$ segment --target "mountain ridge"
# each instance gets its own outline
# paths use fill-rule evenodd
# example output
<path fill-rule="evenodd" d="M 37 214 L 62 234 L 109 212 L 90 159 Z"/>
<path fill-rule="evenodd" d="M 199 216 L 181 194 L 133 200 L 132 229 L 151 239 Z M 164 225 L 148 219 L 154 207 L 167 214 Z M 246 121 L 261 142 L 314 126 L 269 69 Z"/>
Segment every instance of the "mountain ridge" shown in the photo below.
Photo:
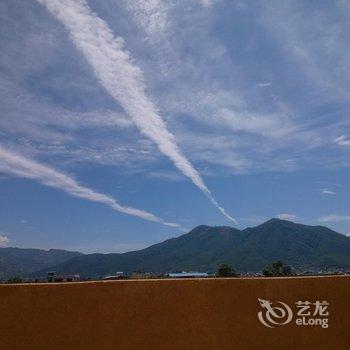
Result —
<path fill-rule="evenodd" d="M 0 278 L 5 278 L 17 276 L 22 276 L 44 268 L 64 262 L 76 256 L 82 255 L 82 253 L 60 249 L 51 249 L 47 250 L 31 248 L 5 247 L 0 247 Z"/>
<path fill-rule="evenodd" d="M 242 272 L 260 272 L 267 264 L 280 259 L 296 268 L 322 269 L 327 268 L 343 268 L 350 269 L 350 238 L 323 226 L 312 226 L 300 224 L 289 221 L 274 218 L 254 227 L 249 227 L 242 230 L 227 226 L 213 226 L 201 225 L 178 237 L 169 239 L 140 250 L 123 253 L 113 253 L 105 254 L 97 253 L 74 257 L 66 262 L 50 267 L 60 273 L 78 273 L 85 277 L 100 277 L 120 271 L 127 273 L 134 271 L 145 271 L 161 273 L 177 270 L 188 270 L 215 271 L 220 263 L 229 263 Z M 46 271 L 42 270 L 35 273 L 35 275 L 42 275 Z"/>

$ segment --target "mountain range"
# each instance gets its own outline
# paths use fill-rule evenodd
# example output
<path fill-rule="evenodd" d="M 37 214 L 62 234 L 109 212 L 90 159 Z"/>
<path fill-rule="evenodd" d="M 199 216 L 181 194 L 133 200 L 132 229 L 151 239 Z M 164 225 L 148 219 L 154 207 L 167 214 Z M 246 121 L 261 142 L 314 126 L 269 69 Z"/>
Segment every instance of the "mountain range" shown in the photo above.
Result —
<path fill-rule="evenodd" d="M 139 271 L 161 273 L 173 271 L 215 271 L 221 263 L 228 263 L 241 272 L 261 272 L 266 265 L 279 259 L 297 269 L 350 269 L 350 238 L 323 226 L 310 226 L 279 219 L 272 219 L 258 226 L 241 230 L 230 227 L 222 226 L 213 227 L 202 225 L 195 228 L 188 233 L 151 246 L 141 250 L 124 253 L 98 254 L 79 255 L 61 263 L 51 266 L 50 269 L 62 274 L 79 274 L 84 277 L 96 278 L 122 271 L 128 273 Z M 44 276 L 47 268 L 33 274 L 37 276 Z"/>
<path fill-rule="evenodd" d="M 68 260 L 74 257 L 82 255 L 82 253 L 68 251 L 57 249 L 44 250 L 38 249 L 25 249 L 8 247 L 10 248 L 0 248 L 0 279 L 17 276 L 24 276 L 38 270 L 44 269 Z"/>

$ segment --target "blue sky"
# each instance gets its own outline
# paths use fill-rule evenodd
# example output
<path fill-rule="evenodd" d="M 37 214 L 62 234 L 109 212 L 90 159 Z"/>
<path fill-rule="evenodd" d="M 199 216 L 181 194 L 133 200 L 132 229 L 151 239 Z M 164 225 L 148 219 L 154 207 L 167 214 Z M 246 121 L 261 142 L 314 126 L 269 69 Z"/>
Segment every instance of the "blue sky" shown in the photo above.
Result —
<path fill-rule="evenodd" d="M 241 228 L 256 225 L 273 216 L 313 225 L 322 224 L 346 234 L 350 233 L 349 185 L 350 171 L 350 9 L 348 1 L 249 1 L 201 0 L 171 1 L 149 0 L 140 1 L 92 0 L 4 0 L 0 6 L 0 246 L 76 249 L 86 252 L 118 252 L 137 249 L 183 233 L 199 224 L 232 225 Z"/>

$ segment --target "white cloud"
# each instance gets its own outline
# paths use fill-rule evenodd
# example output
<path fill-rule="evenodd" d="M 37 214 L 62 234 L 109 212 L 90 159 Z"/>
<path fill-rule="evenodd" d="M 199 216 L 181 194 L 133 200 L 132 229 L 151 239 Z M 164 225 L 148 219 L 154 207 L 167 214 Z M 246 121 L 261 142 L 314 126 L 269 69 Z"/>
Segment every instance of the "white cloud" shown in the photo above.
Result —
<path fill-rule="evenodd" d="M 7 236 L 0 233 L 0 247 L 5 247 L 9 244 L 10 240 Z"/>
<path fill-rule="evenodd" d="M 336 193 L 332 190 L 327 189 L 323 189 L 321 192 L 322 194 L 327 195 L 335 195 Z"/>
<path fill-rule="evenodd" d="M 267 87 L 272 85 L 272 83 L 270 82 L 262 82 L 258 84 L 260 88 L 261 87 Z"/>
<path fill-rule="evenodd" d="M 214 5 L 214 3 L 218 1 L 219 0 L 198 0 L 201 5 L 207 8 L 208 8 Z"/>
<path fill-rule="evenodd" d="M 0 146 L 0 171 L 11 174 L 16 176 L 35 180 L 47 186 L 61 190 L 72 196 L 90 201 L 101 203 L 110 207 L 114 210 L 150 221 L 163 223 L 169 226 L 169 224 L 164 222 L 162 219 L 146 211 L 122 205 L 118 203 L 116 199 L 79 184 L 75 179 L 64 173 L 30 159 L 24 157 L 11 151 L 7 150 Z"/>
<path fill-rule="evenodd" d="M 276 216 L 278 219 L 285 220 L 293 221 L 297 219 L 297 216 L 295 214 L 281 213 Z"/>
<path fill-rule="evenodd" d="M 350 146 L 350 139 L 344 135 L 342 135 L 334 139 L 334 141 L 337 145 L 342 146 Z"/>
<path fill-rule="evenodd" d="M 349 221 L 350 221 L 350 215 L 343 215 L 331 214 L 329 215 L 320 217 L 319 219 L 318 217 L 318 221 L 323 223 L 332 222 Z"/>
<path fill-rule="evenodd" d="M 265 136 L 280 138 L 295 131 L 295 127 L 290 122 L 288 116 L 281 113 L 268 115 L 264 115 L 250 112 L 238 112 L 231 109 L 223 109 L 218 111 L 215 117 L 215 121 L 220 123 L 221 126 L 230 128 L 234 131 L 242 131 L 259 134 Z"/>
<path fill-rule="evenodd" d="M 122 34 L 147 80 L 147 92 L 155 97 L 160 110 L 179 145 L 203 176 L 210 173 L 204 169 L 215 168 L 210 174 L 229 175 L 242 171 L 251 172 L 263 170 L 288 170 L 311 166 L 341 167 L 350 163 L 346 147 L 330 147 L 329 143 L 347 132 L 348 123 L 338 124 L 340 118 L 329 116 L 329 123 L 319 107 L 315 117 L 295 100 L 299 88 L 294 89 L 295 93 L 284 96 L 283 69 L 277 72 L 268 65 L 262 74 L 251 73 L 236 47 L 235 35 L 227 42 L 225 34 L 214 30 L 220 18 L 217 11 L 225 11 L 225 3 L 211 11 L 198 7 L 199 0 L 162 1 L 158 0 L 90 2 L 95 10 L 102 14 L 116 34 Z M 0 83 L 2 107 L 0 129 L 8 134 L 1 139 L 11 148 L 23 149 L 16 137 L 26 137 L 31 142 L 33 158 L 48 159 L 63 165 L 73 162 L 85 162 L 111 165 L 121 173 L 137 168 L 141 173 L 162 161 L 162 156 L 153 145 L 149 156 L 127 152 L 140 137 L 129 116 L 125 116 L 97 82 L 92 71 L 71 43 L 66 30 L 43 11 L 38 11 L 38 5 L 29 1 L 18 9 L 18 18 L 6 18 L 12 11 L 3 11 L 2 45 L 6 47 L 0 61 L 11 74 L 2 74 Z M 214 141 L 219 137 L 225 136 L 235 141 L 235 145 L 210 151 L 206 145 L 206 135 L 198 134 L 205 129 Z M 192 132 L 192 138 L 203 138 L 203 152 L 198 148 L 196 156 L 181 140 L 182 128 Z M 263 46 L 269 33 L 262 31 L 257 39 L 254 34 L 255 20 L 251 23 L 253 31 L 241 35 L 251 37 L 251 41 Z M 289 62 L 291 55 L 275 40 L 276 50 L 283 49 L 272 59 L 278 62 Z M 276 101 L 270 99 L 272 92 L 281 101 L 289 102 L 290 113 L 279 108 Z M 287 80 L 290 88 L 300 79 L 299 68 L 294 65 L 290 71 L 296 79 Z M 321 152 L 307 153 L 314 144 L 329 147 Z M 299 18 L 303 16 L 303 5 L 297 5 L 291 13 Z M 278 26 L 283 26 L 278 16 L 263 16 Z M 331 69 L 321 67 L 323 71 L 332 72 L 345 65 L 337 64 Z M 295 165 L 284 163 L 283 156 L 295 159 Z M 308 32 L 317 35 L 320 27 L 312 25 Z M 35 87 L 23 84 L 29 77 L 35 81 Z M 305 128 L 312 129 L 313 134 L 303 139 Z M 16 26 L 16 20 L 26 18 L 25 26 Z M 305 44 L 298 34 L 294 44 Z M 322 130 L 315 130 L 319 117 L 322 124 Z M 270 3 L 272 14 L 280 5 Z M 313 98 L 313 103 L 322 104 L 324 99 Z M 259 12 L 254 5 L 246 5 L 248 9 Z M 93 137 L 88 137 L 85 128 L 94 132 Z M 305 35 L 305 42 L 310 49 L 315 47 L 308 45 L 309 36 Z M 314 49 L 317 55 L 324 56 L 324 52 Z M 348 28 L 339 22 L 340 31 Z M 347 117 L 346 108 L 339 115 Z M 258 87 L 271 83 L 271 88 Z M 240 1 L 234 1 L 229 6 L 235 6 Z M 17 55 L 19 45 L 23 54 Z M 57 140 L 61 145 L 50 145 Z M 347 79 L 344 73 L 339 78 Z M 74 101 L 73 107 L 67 100 Z M 147 40 L 151 35 L 155 40 Z M 126 148 L 122 144 L 126 138 Z"/>
<path fill-rule="evenodd" d="M 165 180 L 179 182 L 177 181 L 182 181 L 185 179 L 186 179 L 183 175 L 178 173 L 178 172 L 163 170 L 160 170 L 156 171 L 151 171 L 146 173 L 145 176 L 147 178 L 159 180 Z"/>
<path fill-rule="evenodd" d="M 42 158 L 49 154 L 50 160 L 54 156 L 56 161 L 58 157 L 64 158 L 65 162 L 84 161 L 116 165 L 121 163 L 126 167 L 133 161 L 140 163 L 140 157 L 145 164 L 149 158 L 156 158 L 149 156 L 141 157 L 140 153 L 146 148 L 139 144 L 141 138 L 136 136 L 137 130 L 129 117 L 122 113 L 99 106 L 83 112 L 72 110 L 53 104 L 49 104 L 47 100 L 40 99 L 25 91 L 14 83 L 10 84 L 0 77 L 0 91 L 2 107 L 0 121 L 1 138 L 4 145 L 6 143 L 13 148 L 25 149 L 35 156 L 39 153 Z M 94 137 L 84 137 L 84 133 L 94 131 Z M 118 138 L 110 135 L 117 132 L 121 134 Z M 20 98 L 15 98 L 18 93 L 22 94 Z"/>
<path fill-rule="evenodd" d="M 166 222 L 164 222 L 164 225 L 171 227 L 177 228 L 181 228 L 181 225 L 176 223 Z"/>
<path fill-rule="evenodd" d="M 103 87 L 123 108 L 141 132 L 155 143 L 163 154 L 170 158 L 176 167 L 194 183 L 209 199 L 226 218 L 235 222 L 234 218 L 229 215 L 216 201 L 204 183 L 199 173 L 182 153 L 175 140 L 174 135 L 169 132 L 164 121 L 160 115 L 158 109 L 146 95 L 142 72 L 134 62 L 130 54 L 123 49 L 124 40 L 120 37 L 115 37 L 106 23 L 94 13 L 90 9 L 84 0 L 73 1 L 69 0 L 60 1 L 56 0 L 37 0 L 42 4 L 46 5 L 47 9 L 61 21 L 68 30 L 73 41 L 79 50 L 83 53 Z"/>
<path fill-rule="evenodd" d="M 167 27 L 167 22 L 168 20 L 167 16 L 169 9 L 169 3 L 161 0 L 136 0 L 132 1 L 126 0 L 125 3 L 128 10 L 132 12 L 135 21 L 144 31 L 149 39 L 153 39 L 157 38 L 163 34 Z"/>
<path fill-rule="evenodd" d="M 350 51 L 348 45 L 347 35 L 348 29 L 346 25 L 349 20 L 349 11 L 345 8 L 341 8 L 342 3 L 347 2 L 335 2 L 332 10 L 336 13 L 336 16 L 330 14 L 327 9 L 320 6 L 316 7 L 312 12 L 308 10 L 304 3 L 295 1 L 281 2 L 266 1 L 261 3 L 262 14 L 260 18 L 263 24 L 282 46 L 283 51 L 285 51 L 287 60 L 297 64 L 298 68 L 311 83 L 318 88 L 325 98 L 349 98 L 349 92 L 350 81 L 348 73 L 350 66 Z"/>
<path fill-rule="evenodd" d="M 215 164 L 215 173 L 236 173 L 242 171 L 242 164 L 250 163 L 250 167 L 244 166 L 245 170 L 276 169 L 291 170 L 291 165 L 284 162 L 281 152 L 276 158 L 276 153 L 283 149 L 283 156 L 301 146 L 305 150 L 309 148 L 318 140 L 316 133 L 305 130 L 297 115 L 287 104 L 280 101 L 269 101 L 265 103 L 256 103 L 260 98 L 266 101 L 265 91 L 259 87 L 259 82 L 253 81 L 248 93 L 244 88 L 241 80 L 246 74 L 231 56 L 228 49 L 230 45 L 225 45 L 222 40 L 218 41 L 212 29 L 217 19 L 212 11 L 203 11 L 194 6 L 192 1 L 173 2 L 168 15 L 167 31 L 155 45 L 147 41 L 140 50 L 138 45 L 140 38 L 136 38 L 133 48 L 137 47 L 136 53 L 148 79 L 151 83 L 163 114 L 182 148 L 188 152 L 188 144 L 182 142 L 182 133 L 189 132 L 187 124 L 190 117 L 195 121 L 196 125 L 191 124 L 192 138 L 197 140 L 204 136 L 202 144 L 209 143 L 206 135 L 200 135 L 198 130 L 207 130 L 214 142 L 224 135 L 236 141 L 237 147 L 226 147 L 225 151 L 198 152 L 199 157 L 189 152 L 194 163 L 198 158 L 205 167 Z M 273 84 L 268 80 L 261 79 L 261 87 Z M 300 156 L 292 167 L 297 168 L 301 162 Z M 192 48 L 189 53 L 186 47 Z"/>

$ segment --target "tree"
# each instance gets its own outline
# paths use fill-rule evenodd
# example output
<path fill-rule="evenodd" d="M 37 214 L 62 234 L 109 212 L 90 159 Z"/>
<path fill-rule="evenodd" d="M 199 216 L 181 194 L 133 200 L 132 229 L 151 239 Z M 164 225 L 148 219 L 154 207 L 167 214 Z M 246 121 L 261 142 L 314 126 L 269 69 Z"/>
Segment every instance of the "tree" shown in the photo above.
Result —
<path fill-rule="evenodd" d="M 288 276 L 294 275 L 293 274 L 291 266 L 285 266 L 283 262 L 280 260 L 279 260 L 264 268 L 263 273 L 264 276 L 269 277 Z"/>
<path fill-rule="evenodd" d="M 7 281 L 7 283 L 12 283 L 10 284 L 17 283 L 23 283 L 23 280 L 19 277 L 11 277 L 13 278 L 9 278 Z"/>
<path fill-rule="evenodd" d="M 226 264 L 223 264 L 218 268 L 217 273 L 217 277 L 237 277 L 238 275 L 238 274 L 230 265 Z"/>

